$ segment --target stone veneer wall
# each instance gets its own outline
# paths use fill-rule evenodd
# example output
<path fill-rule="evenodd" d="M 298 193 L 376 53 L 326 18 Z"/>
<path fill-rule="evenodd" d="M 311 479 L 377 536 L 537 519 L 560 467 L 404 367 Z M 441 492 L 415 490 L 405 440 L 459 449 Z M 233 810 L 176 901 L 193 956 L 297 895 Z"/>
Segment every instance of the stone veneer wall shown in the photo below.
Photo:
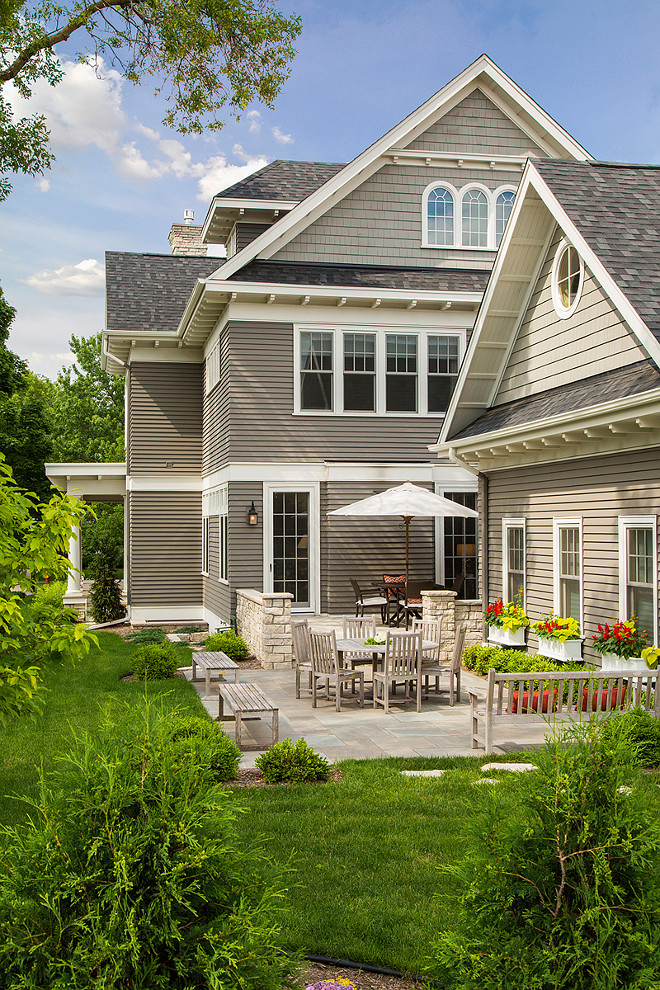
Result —
<path fill-rule="evenodd" d="M 291 603 L 293 596 L 287 593 L 267 594 L 250 589 L 237 590 L 236 619 L 239 633 L 265 669 L 280 669 L 292 667 Z"/>
<path fill-rule="evenodd" d="M 483 638 L 482 633 L 482 624 L 483 620 L 481 600 L 457 600 L 455 591 L 422 591 L 422 613 L 424 619 L 440 619 L 442 623 L 441 640 L 441 651 L 448 662 L 453 649 L 454 637 L 457 624 L 466 623 L 467 627 L 465 645 L 481 644 Z"/>

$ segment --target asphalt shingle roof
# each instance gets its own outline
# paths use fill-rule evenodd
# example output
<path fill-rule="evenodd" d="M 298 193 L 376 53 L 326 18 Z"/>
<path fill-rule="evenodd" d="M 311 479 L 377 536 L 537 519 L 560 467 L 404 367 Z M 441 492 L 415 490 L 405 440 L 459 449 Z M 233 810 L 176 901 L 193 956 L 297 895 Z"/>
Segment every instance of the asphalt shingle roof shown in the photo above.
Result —
<path fill-rule="evenodd" d="M 579 410 L 610 401 L 635 395 L 660 387 L 660 371 L 652 360 L 646 360 L 584 379 L 577 383 L 572 383 L 556 387 L 540 394 L 519 399 L 490 409 L 471 424 L 452 436 L 451 441 L 475 437 L 511 427 L 530 425 L 539 420 Z"/>
<path fill-rule="evenodd" d="M 217 257 L 179 256 L 108 251 L 106 255 L 106 285 L 107 329 L 138 333 L 142 331 L 173 332 L 177 330 L 183 312 L 197 279 L 207 277 L 223 263 L 223 259 Z"/>
<path fill-rule="evenodd" d="M 239 182 L 221 191 L 217 195 L 223 198 L 241 198 L 257 200 L 272 200 L 299 201 L 307 197 L 332 177 L 344 167 L 343 163 L 304 162 L 276 160 Z"/>
<path fill-rule="evenodd" d="M 660 340 L 660 166 L 635 165 L 595 162 L 577 162 L 543 159 L 534 161 L 534 166 L 563 207 L 570 218 L 654 335 Z"/>
<path fill-rule="evenodd" d="M 234 280 L 265 283 L 348 287 L 387 288 L 413 291 L 424 290 L 443 292 L 484 292 L 489 276 L 489 271 L 472 269 L 422 268 L 400 268 L 388 266 L 280 262 L 265 260 L 257 260 L 249 263 L 230 277 Z"/>

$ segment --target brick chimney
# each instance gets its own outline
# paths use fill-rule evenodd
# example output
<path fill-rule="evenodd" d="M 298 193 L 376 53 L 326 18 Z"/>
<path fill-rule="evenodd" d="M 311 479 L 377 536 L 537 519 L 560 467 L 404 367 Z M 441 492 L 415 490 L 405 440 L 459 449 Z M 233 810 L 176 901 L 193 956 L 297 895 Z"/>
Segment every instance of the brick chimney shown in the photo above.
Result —
<path fill-rule="evenodd" d="M 202 227 L 194 224 L 194 210 L 184 210 L 184 224 L 173 224 L 168 238 L 173 255 L 198 256 L 207 256 L 207 245 L 202 243 L 201 238 Z"/>

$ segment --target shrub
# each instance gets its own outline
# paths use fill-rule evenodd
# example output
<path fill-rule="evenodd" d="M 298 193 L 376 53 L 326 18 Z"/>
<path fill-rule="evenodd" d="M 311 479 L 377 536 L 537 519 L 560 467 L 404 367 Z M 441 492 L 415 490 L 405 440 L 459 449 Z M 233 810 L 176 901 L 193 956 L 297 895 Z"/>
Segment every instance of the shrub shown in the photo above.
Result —
<path fill-rule="evenodd" d="M 211 634 L 206 638 L 205 645 L 205 650 L 211 652 L 223 652 L 231 659 L 238 662 L 246 659 L 249 653 L 247 645 L 241 637 L 231 630 L 223 632 Z"/>
<path fill-rule="evenodd" d="M 604 722 L 601 730 L 606 738 L 611 737 L 613 733 L 623 732 L 628 741 L 637 763 L 644 767 L 660 767 L 660 725 L 658 720 L 642 707 L 633 707 L 627 711 L 614 714 L 611 718 Z"/>
<path fill-rule="evenodd" d="M 92 616 L 97 623 L 111 622 L 124 616 L 126 612 L 125 608 L 121 601 L 121 591 L 118 583 L 109 567 L 99 565 L 96 573 L 96 577 L 91 587 L 90 594 L 90 600 Z"/>
<path fill-rule="evenodd" d="M 534 754 L 538 770 L 497 787 L 508 789 L 509 809 L 495 794 L 485 795 L 485 810 L 478 828 L 480 840 L 465 860 L 449 870 L 459 897 L 457 931 L 441 934 L 434 948 L 440 976 L 455 990 L 500 990 L 511 987 L 531 987 L 535 990 L 645 988 L 654 986 L 660 966 L 660 942 L 656 939 L 660 917 L 660 824 L 655 807 L 649 806 L 621 719 L 615 719 L 610 734 L 603 733 L 592 723 L 560 731 Z"/>
<path fill-rule="evenodd" d="M 133 673 L 135 677 L 148 680 L 161 679 L 174 676 L 175 672 L 181 664 L 181 657 L 173 644 L 166 643 L 164 644 L 150 644 L 139 647 L 133 657 Z"/>
<path fill-rule="evenodd" d="M 206 716 L 182 716 L 175 714 L 167 728 L 167 737 L 177 757 L 207 765 L 210 770 L 214 782 L 225 782 L 236 777 L 237 770 L 242 754 L 235 742 L 224 733 L 219 725 Z"/>
<path fill-rule="evenodd" d="M 320 780 L 328 780 L 330 772 L 330 765 L 326 759 L 309 747 L 304 739 L 300 739 L 295 744 L 287 738 L 277 743 L 272 745 L 267 751 L 256 758 L 255 764 L 262 772 L 267 783 L 287 782 L 298 783 Z"/>
<path fill-rule="evenodd" d="M 151 643 L 163 643 L 167 641 L 166 633 L 161 629 L 157 627 L 141 629 L 134 633 L 128 635 L 126 639 L 136 643 L 146 644 Z"/>
<path fill-rule="evenodd" d="M 197 625 L 189 625 L 187 626 L 182 626 L 177 628 L 177 633 L 182 634 L 193 634 L 204 631 L 204 628 Z"/>
<path fill-rule="evenodd" d="M 67 585 L 63 582 L 51 582 L 36 589 L 34 593 L 27 601 L 31 617 L 38 622 L 76 621 L 77 616 L 74 610 L 64 606 L 63 598 Z"/>
<path fill-rule="evenodd" d="M 485 676 L 490 668 L 494 668 L 497 672 L 508 673 L 544 671 L 570 671 L 586 669 L 584 664 L 579 662 L 571 663 L 560 663 L 541 656 L 528 654 L 524 650 L 510 649 L 504 649 L 497 647 L 484 647 L 475 645 L 467 648 L 462 654 L 462 662 L 466 669 L 472 670 L 479 675 Z"/>
<path fill-rule="evenodd" d="M 175 745 L 166 742 L 165 715 L 144 710 L 139 721 L 127 717 L 118 725 L 105 725 L 97 738 L 81 737 L 62 761 L 63 769 L 42 784 L 40 799 L 33 804 L 33 819 L 25 828 L 7 830 L 0 875 L 0 987 L 47 990 L 154 990 L 221 987 L 230 990 L 276 990 L 285 984 L 292 961 L 284 953 L 276 913 L 284 893 L 281 871 L 276 871 L 263 852 L 247 843 L 238 820 L 244 812 L 230 791 L 213 783 L 193 761 L 181 762 Z"/>

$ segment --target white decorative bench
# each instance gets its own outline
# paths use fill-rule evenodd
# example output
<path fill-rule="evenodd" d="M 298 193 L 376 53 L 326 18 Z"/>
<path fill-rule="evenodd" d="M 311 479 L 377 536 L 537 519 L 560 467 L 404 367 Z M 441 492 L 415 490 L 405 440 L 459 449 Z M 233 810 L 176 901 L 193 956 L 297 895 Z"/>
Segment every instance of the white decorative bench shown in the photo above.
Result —
<path fill-rule="evenodd" d="M 234 714 L 236 725 L 236 743 L 241 749 L 242 729 L 242 718 L 261 718 L 269 714 L 272 718 L 272 741 L 274 745 L 278 740 L 278 708 L 267 697 L 258 685 L 253 683 L 221 684 L 219 686 L 219 718 L 224 719 L 225 706 Z"/>
<path fill-rule="evenodd" d="M 192 650 L 192 681 L 196 681 L 196 667 L 198 666 L 205 671 L 205 693 L 207 697 L 210 693 L 210 679 L 211 671 L 217 671 L 221 674 L 227 674 L 232 671 L 234 675 L 234 683 L 236 680 L 236 675 L 238 668 L 238 664 L 222 652 L 210 652 L 198 651 Z"/>
<path fill-rule="evenodd" d="M 485 697 L 470 689 L 471 715 L 471 749 L 478 749 L 480 723 L 484 724 L 485 753 L 493 752 L 493 726 L 495 720 L 524 726 L 531 719 L 549 723 L 557 719 L 577 721 L 595 714 L 606 714 L 640 705 L 656 717 L 660 717 L 660 674 L 654 670 L 643 674 L 623 674 L 619 671 L 605 671 L 597 669 L 590 671 L 498 673 L 492 667 L 489 671 Z M 530 683 L 531 690 L 525 688 L 524 681 L 540 683 Z"/>

